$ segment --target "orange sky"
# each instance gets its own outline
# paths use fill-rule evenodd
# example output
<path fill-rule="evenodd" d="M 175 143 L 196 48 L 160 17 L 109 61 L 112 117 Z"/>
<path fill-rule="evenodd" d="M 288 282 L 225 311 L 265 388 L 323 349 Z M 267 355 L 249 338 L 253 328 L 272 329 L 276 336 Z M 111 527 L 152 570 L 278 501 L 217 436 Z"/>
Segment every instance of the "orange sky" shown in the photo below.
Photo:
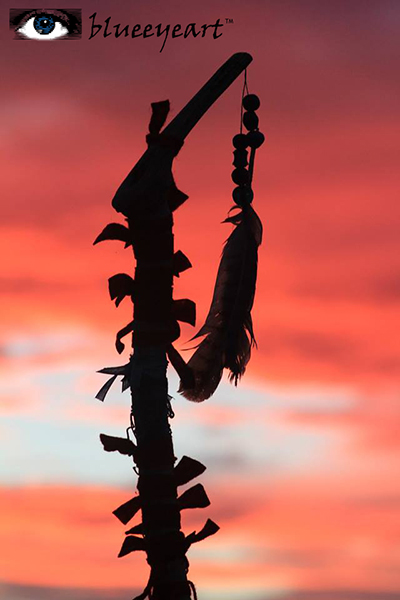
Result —
<path fill-rule="evenodd" d="M 91 600 L 95 598 L 126 598 L 145 583 L 147 571 L 143 557 L 116 559 L 123 534 L 111 512 L 135 486 L 128 463 L 101 453 L 98 440 L 100 430 L 118 435 L 126 428 L 129 399 L 113 389 L 103 407 L 93 397 L 104 381 L 95 370 L 119 362 L 113 345 L 115 332 L 131 319 L 128 303 L 115 309 L 107 297 L 107 278 L 116 272 L 132 270 L 132 255 L 115 242 L 91 245 L 107 221 L 122 221 L 109 205 L 117 187 L 144 150 L 151 102 L 170 98 L 172 118 L 207 79 L 235 51 L 251 52 L 254 60 L 247 73 L 250 91 L 261 96 L 260 127 L 267 139 L 256 158 L 254 206 L 265 225 L 253 319 L 258 345 L 241 385 L 235 390 L 225 383 L 205 405 L 191 405 L 177 395 L 175 374 L 170 378 L 177 416 L 172 424 L 177 451 L 204 460 L 208 468 L 202 479 L 212 503 L 206 514 L 186 516 L 185 527 L 198 526 L 208 516 L 222 525 L 219 534 L 191 550 L 191 573 L 203 600 L 304 600 L 393 600 L 400 597 L 398 538 L 399 460 L 399 290 L 398 61 L 399 5 L 392 0 L 321 3 L 313 0 L 185 2 L 138 2 L 134 4 L 85 2 L 83 39 L 70 44 L 18 42 L 1 33 L 2 64 L 1 205 L 1 356 L 0 440 L 8 461 L 0 470 L 0 596 L 5 599 Z M 221 223 L 231 206 L 232 137 L 239 129 L 241 77 L 206 114 L 187 140 L 173 166 L 177 184 L 190 198 L 175 214 L 175 246 L 189 256 L 194 267 L 175 281 L 175 298 L 189 297 L 197 303 L 197 328 L 207 314 L 222 245 L 232 227 Z M 159 40 L 88 38 L 87 21 L 95 9 L 100 21 L 111 15 L 114 23 L 208 23 L 233 18 L 219 39 L 169 39 L 161 54 Z M 183 348 L 194 330 L 184 325 L 178 347 Z"/>

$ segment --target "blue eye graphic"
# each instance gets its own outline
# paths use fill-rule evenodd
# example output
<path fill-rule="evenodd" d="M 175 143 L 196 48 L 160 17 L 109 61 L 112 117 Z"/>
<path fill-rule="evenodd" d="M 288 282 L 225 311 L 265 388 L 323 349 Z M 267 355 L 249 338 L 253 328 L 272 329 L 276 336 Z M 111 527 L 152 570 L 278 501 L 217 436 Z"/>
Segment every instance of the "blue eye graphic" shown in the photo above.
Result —
<path fill-rule="evenodd" d="M 10 28 L 15 34 L 15 39 L 46 41 L 62 39 L 63 40 L 79 39 L 81 36 L 81 9 L 70 9 L 66 10 L 62 9 L 10 9 Z"/>
<path fill-rule="evenodd" d="M 36 31 L 41 34 L 48 34 L 52 32 L 55 28 L 55 22 L 53 16 L 47 16 L 35 17 L 34 21 L 33 26 Z"/>
<path fill-rule="evenodd" d="M 33 17 L 31 17 L 20 27 L 15 32 L 29 39 L 43 40 L 41 39 L 52 40 L 57 39 L 68 35 L 70 30 L 58 19 L 49 14 Z"/>

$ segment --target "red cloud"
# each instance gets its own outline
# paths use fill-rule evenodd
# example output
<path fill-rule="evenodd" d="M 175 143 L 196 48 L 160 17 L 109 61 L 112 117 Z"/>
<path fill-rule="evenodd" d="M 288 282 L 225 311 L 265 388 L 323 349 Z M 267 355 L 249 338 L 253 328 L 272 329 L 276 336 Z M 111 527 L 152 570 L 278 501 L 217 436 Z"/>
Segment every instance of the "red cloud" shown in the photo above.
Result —
<path fill-rule="evenodd" d="M 398 533 L 388 520 L 396 506 L 379 501 L 379 493 L 372 497 L 352 497 L 345 493 L 345 483 L 336 486 L 332 495 L 332 483 L 326 478 L 301 478 L 266 487 L 253 485 L 242 491 L 233 484 L 230 489 L 214 488 L 209 513 L 222 526 L 218 536 L 193 548 L 192 576 L 200 587 L 228 588 L 234 583 L 237 588 L 257 586 L 266 590 L 278 583 L 283 589 L 304 590 L 341 588 L 395 590 L 397 578 L 395 570 Z M 147 567 L 143 556 L 135 556 L 122 560 L 116 559 L 123 533 L 110 512 L 130 495 L 128 491 L 97 488 L 50 487 L 3 488 L 0 503 L 2 517 L 1 546 L 7 549 L 7 581 L 26 585 L 99 587 L 106 588 L 138 587 L 146 579 Z M 205 519 L 205 515 L 185 515 L 184 524 L 188 531 Z M 226 512 L 227 491 L 238 507 L 235 513 Z M 256 505 L 249 506 L 246 498 L 259 495 L 263 499 Z"/>

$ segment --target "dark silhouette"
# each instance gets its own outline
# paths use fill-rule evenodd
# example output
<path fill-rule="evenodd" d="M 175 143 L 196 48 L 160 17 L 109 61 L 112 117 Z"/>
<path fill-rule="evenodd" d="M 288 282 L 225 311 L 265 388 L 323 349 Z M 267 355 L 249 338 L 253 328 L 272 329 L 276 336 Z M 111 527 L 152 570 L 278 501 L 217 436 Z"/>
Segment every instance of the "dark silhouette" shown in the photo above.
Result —
<path fill-rule="evenodd" d="M 195 587 L 187 578 L 189 564 L 185 554 L 191 545 L 219 531 L 219 526 L 209 519 L 200 531 L 185 536 L 181 529 L 180 510 L 205 507 L 211 504 L 202 485 L 198 483 L 178 496 L 177 488 L 203 473 L 206 468 L 200 462 L 184 456 L 176 466 L 169 418 L 173 417 L 166 375 L 167 357 L 180 376 L 180 391 L 189 399 L 199 401 L 209 397 L 216 389 L 224 368 L 228 368 L 235 384 L 244 372 L 250 356 L 251 345 L 255 343 L 250 312 L 254 297 L 257 267 L 257 248 L 261 241 L 261 223 L 250 204 L 252 200 L 251 183 L 255 150 L 264 140 L 258 130 L 257 97 L 249 95 L 242 100 L 246 110 L 243 122 L 249 133 L 235 136 L 235 170 L 231 176 L 238 186 L 232 195 L 241 212 L 225 220 L 236 226 L 226 244 L 218 273 L 213 301 L 205 324 L 195 337 L 207 335 L 187 365 L 172 344 L 180 335 L 179 321 L 195 325 L 195 303 L 188 299 L 172 300 L 173 278 L 192 266 L 182 251 L 173 252 L 172 213 L 189 197 L 176 187 L 172 174 L 172 163 L 187 135 L 206 111 L 252 60 L 250 54 L 234 54 L 215 74 L 166 128 L 160 133 L 169 112 L 169 101 L 153 103 L 147 139 L 148 149 L 120 186 L 113 200 L 113 207 L 125 216 L 128 225 L 110 223 L 94 241 L 119 240 L 132 247 L 136 261 L 135 277 L 120 272 L 109 279 L 110 298 L 118 305 L 127 296 L 134 303 L 134 320 L 118 332 L 115 346 L 120 354 L 124 349 L 123 337 L 132 332 L 133 353 L 128 364 L 99 371 L 112 376 L 96 396 L 103 401 L 116 377 L 121 376 L 123 390 L 130 386 L 132 397 L 131 422 L 126 439 L 100 434 L 104 449 L 132 457 L 138 473 L 138 495 L 128 500 L 113 512 L 125 526 L 141 510 L 142 520 L 127 531 L 119 556 L 124 556 L 133 551 L 145 551 L 150 568 L 150 578 L 143 592 L 136 600 L 189 600 L 196 597 Z M 250 145 L 251 155 L 247 171 L 247 149 Z"/>

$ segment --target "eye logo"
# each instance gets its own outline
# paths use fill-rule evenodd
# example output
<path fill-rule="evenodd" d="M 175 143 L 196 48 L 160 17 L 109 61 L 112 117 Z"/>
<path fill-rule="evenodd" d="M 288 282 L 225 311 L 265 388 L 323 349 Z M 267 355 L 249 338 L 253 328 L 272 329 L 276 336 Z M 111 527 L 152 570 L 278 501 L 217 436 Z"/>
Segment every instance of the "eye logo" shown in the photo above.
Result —
<path fill-rule="evenodd" d="M 35 17 L 33 25 L 36 31 L 41 34 L 48 34 L 52 32 L 55 28 L 55 23 L 54 19 L 51 15 L 47 16 Z"/>
<path fill-rule="evenodd" d="M 34 40 L 41 41 L 64 40 L 74 40 L 81 38 L 82 24 L 81 9 L 10 9 L 10 30 L 15 34 L 13 39 L 22 40 Z"/>

